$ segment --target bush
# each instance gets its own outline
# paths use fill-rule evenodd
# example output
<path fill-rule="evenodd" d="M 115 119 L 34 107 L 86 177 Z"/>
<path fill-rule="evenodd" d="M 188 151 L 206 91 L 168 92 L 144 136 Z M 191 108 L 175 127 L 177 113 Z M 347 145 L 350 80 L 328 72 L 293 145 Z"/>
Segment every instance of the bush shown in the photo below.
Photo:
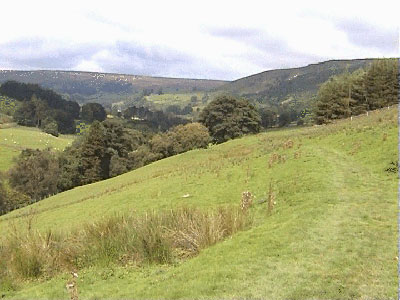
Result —
<path fill-rule="evenodd" d="M 43 131 L 54 136 L 58 137 L 59 134 L 58 129 L 58 125 L 54 120 L 50 119 L 45 119 L 42 124 L 43 128 Z"/>
<path fill-rule="evenodd" d="M 45 150 L 38 150 L 26 149 L 17 157 L 15 166 L 10 169 L 9 174 L 9 181 L 11 186 L 19 192 L 27 195 L 32 199 L 36 201 L 52 194 L 57 193 L 57 182 L 59 174 L 59 170 L 58 161 L 54 154 L 49 149 Z"/>
<path fill-rule="evenodd" d="M 81 118 L 85 121 L 89 123 L 91 123 L 97 120 L 101 122 L 101 121 L 105 120 L 107 116 L 106 112 L 104 108 L 101 104 L 95 103 L 87 103 L 82 106 L 81 114 Z"/>
<path fill-rule="evenodd" d="M 260 132 L 260 127 L 261 119 L 259 114 L 253 105 L 251 105 L 248 101 L 243 99 L 239 100 L 230 96 L 219 96 L 204 108 L 200 115 L 200 122 L 207 127 L 215 143 L 221 143 L 226 141 L 246 134 Z"/>
<path fill-rule="evenodd" d="M 202 148 L 207 148 L 211 140 L 208 130 L 206 127 L 199 123 L 193 123 L 185 125 L 178 125 L 168 132 L 168 135 L 172 141 L 173 145 L 173 153 L 176 154 L 182 153 L 190 150 Z"/>

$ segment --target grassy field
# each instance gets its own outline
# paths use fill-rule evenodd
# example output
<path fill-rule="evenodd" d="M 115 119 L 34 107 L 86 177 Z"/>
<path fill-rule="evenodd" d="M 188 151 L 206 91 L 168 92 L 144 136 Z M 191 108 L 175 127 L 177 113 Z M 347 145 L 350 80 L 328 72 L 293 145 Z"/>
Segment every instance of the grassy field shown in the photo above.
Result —
<path fill-rule="evenodd" d="M 49 147 L 53 149 L 62 151 L 66 146 L 72 143 L 74 137 L 67 135 L 60 135 L 58 138 L 43 132 L 36 128 L 17 126 L 14 125 L 10 127 L 4 126 L 6 128 L 0 128 L 0 171 L 4 171 L 8 169 L 12 166 L 14 157 L 16 157 L 24 148 L 43 149 Z"/>
<path fill-rule="evenodd" d="M 134 212 L 141 214 L 151 209 L 158 211 L 184 206 L 206 209 L 227 205 L 238 205 L 243 191 L 251 191 L 256 197 L 251 212 L 254 218 L 252 227 L 202 251 L 194 258 L 174 264 L 140 266 L 125 266 L 118 264 L 106 267 L 98 266 L 79 270 L 78 286 L 81 299 L 117 298 L 198 299 L 225 298 L 308 299 L 397 299 L 397 172 L 387 171 L 398 158 L 397 147 L 397 109 L 393 108 L 354 119 L 341 121 L 331 125 L 279 130 L 246 137 L 202 150 L 193 151 L 159 161 L 129 173 L 101 182 L 76 188 L 0 217 L 0 231 L 7 234 L 11 225 L 23 230 L 31 223 L 40 233 L 50 229 L 66 233 L 87 223 L 120 213 Z M 68 299 L 65 283 L 71 277 L 68 273 L 51 278 L 17 283 L 15 290 L 3 288 L 5 297 L 24 299 L 41 298 Z M 275 197 L 275 206 L 270 214 L 267 209 L 267 203 L 257 203 L 268 195 L 271 186 Z"/>
<path fill-rule="evenodd" d="M 197 102 L 193 104 L 195 110 L 198 107 L 203 108 L 206 104 L 202 104 L 202 99 L 206 93 L 202 92 L 192 92 L 190 93 L 167 93 L 159 95 L 157 94 L 153 94 L 145 97 L 146 101 L 152 102 L 152 105 L 158 109 L 164 109 L 172 105 L 177 105 L 182 108 L 187 105 L 191 103 L 191 98 L 196 95 L 197 99 Z M 208 94 L 208 102 L 212 100 L 218 94 L 210 92 L 206 94 Z"/>

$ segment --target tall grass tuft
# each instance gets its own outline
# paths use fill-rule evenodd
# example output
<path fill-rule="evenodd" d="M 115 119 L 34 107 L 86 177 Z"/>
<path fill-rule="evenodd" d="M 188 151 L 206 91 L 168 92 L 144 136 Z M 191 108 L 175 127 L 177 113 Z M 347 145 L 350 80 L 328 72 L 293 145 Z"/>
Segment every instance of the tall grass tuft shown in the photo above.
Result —
<path fill-rule="evenodd" d="M 11 231 L 0 246 L 0 265 L 2 269 L 0 273 L 0 281 L 7 278 L 22 280 L 36 278 L 49 278 L 60 272 L 75 271 L 83 268 L 97 265 L 104 266 L 112 264 L 135 264 L 152 263 L 167 264 L 179 259 L 195 256 L 203 249 L 218 242 L 235 233 L 248 227 L 251 223 L 250 215 L 237 207 L 224 207 L 214 211 L 207 211 L 191 208 L 182 208 L 170 210 L 159 213 L 152 211 L 139 216 L 135 215 L 123 215 L 110 217 L 94 223 L 87 224 L 80 229 L 66 234 L 55 234 L 50 231 L 44 234 L 32 229 L 22 233 L 15 229 Z"/>

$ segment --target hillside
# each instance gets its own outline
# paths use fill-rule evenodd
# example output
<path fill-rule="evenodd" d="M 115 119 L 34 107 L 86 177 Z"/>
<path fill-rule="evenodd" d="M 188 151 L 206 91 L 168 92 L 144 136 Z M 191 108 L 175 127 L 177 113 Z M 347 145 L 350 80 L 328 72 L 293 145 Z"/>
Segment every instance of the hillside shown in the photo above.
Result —
<path fill-rule="evenodd" d="M 22 82 L 39 84 L 45 87 L 67 96 L 72 100 L 82 103 L 91 101 L 106 104 L 126 100 L 129 95 L 136 93 L 140 93 L 144 90 L 151 90 L 155 93 L 162 91 L 162 93 L 183 93 L 195 91 L 203 91 L 213 89 L 219 87 L 227 81 L 194 79 L 168 78 L 144 76 L 121 74 L 69 71 L 53 71 L 49 70 L 27 71 L 0 70 L 0 84 L 8 80 L 13 80 Z"/>
<path fill-rule="evenodd" d="M 217 90 L 247 97 L 256 100 L 261 103 L 280 103 L 285 100 L 291 99 L 302 100 L 306 100 L 312 97 L 318 91 L 319 85 L 328 80 L 331 76 L 343 73 L 347 70 L 351 72 L 357 69 L 367 66 L 373 59 L 359 59 L 357 60 L 333 60 L 309 65 L 304 67 L 296 68 L 272 70 L 253 75 L 230 82 L 218 88 Z"/>
<path fill-rule="evenodd" d="M 68 135 L 60 135 L 59 137 L 55 137 L 49 134 L 40 131 L 39 129 L 30 127 L 16 126 L 10 123 L 10 127 L 2 128 L 0 125 L 0 171 L 8 170 L 13 165 L 13 158 L 17 156 L 22 150 L 27 148 L 36 149 L 52 148 L 53 150 L 62 151 L 67 146 L 71 144 L 74 138 Z"/>
<path fill-rule="evenodd" d="M 138 99 L 133 95 L 138 95 L 146 90 L 152 95 L 145 100 L 151 102 L 158 102 L 161 98 L 166 105 L 179 103 L 186 104 L 190 102 L 190 96 L 198 94 L 199 101 L 205 92 L 210 92 L 212 97 L 220 93 L 229 93 L 246 97 L 257 101 L 263 104 L 278 104 L 286 100 L 309 101 L 311 97 L 315 95 L 320 85 L 334 75 L 342 73 L 346 70 L 350 72 L 368 65 L 373 59 L 361 59 L 357 60 L 333 60 L 298 68 L 271 70 L 239 79 L 231 82 L 218 80 L 186 79 L 104 73 L 67 71 L 52 71 L 48 70 L 28 71 L 0 70 L 0 84 L 8 80 L 14 80 L 29 83 L 35 83 L 54 90 L 79 103 L 96 102 L 106 105 L 111 105 L 111 103 L 134 102 Z"/>
<path fill-rule="evenodd" d="M 150 209 L 163 210 L 185 205 L 205 209 L 228 205 L 238 205 L 243 191 L 251 191 L 256 197 L 251 212 L 255 220 L 251 228 L 200 252 L 197 257 L 174 264 L 141 266 L 113 265 L 105 267 L 100 265 L 79 271 L 78 281 L 80 297 L 84 299 L 105 298 L 170 298 L 177 299 L 198 298 L 345 299 L 395 299 L 397 288 L 397 175 L 391 163 L 397 161 L 397 107 L 392 107 L 350 120 L 342 120 L 330 125 L 272 131 L 232 141 L 204 150 L 196 150 L 162 160 L 120 176 L 65 192 L 0 217 L 0 231 L 5 233 L 10 230 L 10 225 L 23 229 L 29 224 L 41 232 L 51 229 L 56 232 L 67 232 L 86 223 L 119 213 L 135 212 L 142 214 Z M 61 274 L 54 278 L 18 283 L 15 290 L 3 288 L 4 297 L 21 299 L 44 298 L 65 299 L 69 297 L 65 287 L 69 275 Z M 270 184 L 276 195 L 276 204 L 271 214 L 267 213 L 266 203 L 258 204 L 258 200 L 266 197 Z"/>

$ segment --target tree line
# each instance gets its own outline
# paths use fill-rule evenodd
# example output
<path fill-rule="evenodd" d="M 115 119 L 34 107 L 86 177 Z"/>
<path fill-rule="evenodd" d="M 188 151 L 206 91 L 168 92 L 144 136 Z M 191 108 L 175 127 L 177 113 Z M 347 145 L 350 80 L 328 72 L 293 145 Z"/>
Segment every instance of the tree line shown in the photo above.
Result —
<path fill-rule="evenodd" d="M 56 154 L 49 149 L 41 150 L 25 149 L 17 158 L 14 165 L 7 174 L 8 185 L 4 184 L 4 178 L 0 180 L 0 211 L 4 213 L 74 187 L 95 182 L 116 176 L 143 166 L 155 161 L 194 149 L 206 148 L 210 142 L 219 143 L 247 134 L 259 132 L 261 119 L 255 107 L 246 100 L 227 96 L 219 96 L 205 108 L 200 117 L 199 123 L 180 124 L 171 128 L 165 132 L 152 133 L 139 131 L 131 128 L 129 120 L 119 118 L 113 119 L 107 119 L 101 122 L 95 120 L 86 133 L 76 139 L 71 146 L 66 148 L 63 152 Z M 130 116 L 147 117 L 150 112 L 143 108 L 131 108 L 124 112 L 126 117 Z"/>
<path fill-rule="evenodd" d="M 177 126 L 166 132 L 147 136 L 136 130 L 124 126 L 124 121 L 108 119 L 102 122 L 94 121 L 87 133 L 77 138 L 72 145 L 59 154 L 48 149 L 42 150 L 25 149 L 17 158 L 13 167 L 4 175 L 0 179 L 0 214 L 2 214 L 40 200 L 44 198 L 78 186 L 95 182 L 113 177 L 148 164 L 157 160 L 194 149 L 207 147 L 210 141 L 210 137 L 207 128 L 198 123 L 193 123 Z"/>
<path fill-rule="evenodd" d="M 77 186 L 104 180 L 143 166 L 155 161 L 194 149 L 207 147 L 210 142 L 221 143 L 248 134 L 258 133 L 262 128 L 276 125 L 284 126 L 291 122 L 302 119 L 301 113 L 292 108 L 282 107 L 277 112 L 267 108 L 259 110 L 247 100 L 222 94 L 209 103 L 200 113 L 197 124 L 157 111 L 151 111 L 147 108 L 133 106 L 129 107 L 121 114 L 122 118 L 108 119 L 99 105 L 89 103 L 80 113 L 80 117 L 92 123 L 87 133 L 76 139 L 72 145 L 59 154 L 53 153 L 49 149 L 39 150 L 25 149 L 18 157 L 14 166 L 7 174 L 7 180 L 0 176 L 0 212 L 3 213 L 39 200 L 48 196 Z M 318 124 L 327 123 L 334 119 L 344 118 L 371 110 L 398 103 L 398 65 L 396 59 L 375 60 L 368 68 L 332 77 L 319 88 L 314 107 L 314 121 Z M 33 121 L 38 122 L 42 113 L 41 104 L 50 107 L 48 100 L 44 101 L 35 94 L 21 93 L 6 96 L 12 97 L 31 96 L 31 100 L 24 100 L 25 104 L 31 102 L 35 105 Z M 133 124 L 137 121 L 144 121 L 157 127 L 155 131 L 138 131 Z"/>
<path fill-rule="evenodd" d="M 315 106 L 313 111 L 316 124 L 328 123 L 332 120 L 346 118 L 364 113 L 369 110 L 373 110 L 398 103 L 398 93 L 399 87 L 398 76 L 398 63 L 397 59 L 379 59 L 374 61 L 368 68 L 357 70 L 351 73 L 347 72 L 343 74 L 332 77 L 321 86 L 318 92 Z"/>
<path fill-rule="evenodd" d="M 127 108 L 122 112 L 121 116 L 133 125 L 138 124 L 144 126 L 136 126 L 136 128 L 141 128 L 145 127 L 149 130 L 155 132 L 161 131 L 164 132 L 171 128 L 175 126 L 180 125 L 188 124 L 189 120 L 179 117 L 174 114 L 169 112 L 165 112 L 158 110 L 150 110 L 149 108 L 142 106 L 138 106 L 132 105 Z"/>
<path fill-rule="evenodd" d="M 18 124 L 26 126 L 34 126 L 42 128 L 45 131 L 55 132 L 55 127 L 57 132 L 64 133 L 75 133 L 75 119 L 79 119 L 80 108 L 79 104 L 73 101 L 64 100 L 62 96 L 49 89 L 44 89 L 36 84 L 30 84 L 13 81 L 7 81 L 0 86 L 0 94 L 6 96 L 10 97 L 22 102 L 14 114 L 14 119 Z"/>

